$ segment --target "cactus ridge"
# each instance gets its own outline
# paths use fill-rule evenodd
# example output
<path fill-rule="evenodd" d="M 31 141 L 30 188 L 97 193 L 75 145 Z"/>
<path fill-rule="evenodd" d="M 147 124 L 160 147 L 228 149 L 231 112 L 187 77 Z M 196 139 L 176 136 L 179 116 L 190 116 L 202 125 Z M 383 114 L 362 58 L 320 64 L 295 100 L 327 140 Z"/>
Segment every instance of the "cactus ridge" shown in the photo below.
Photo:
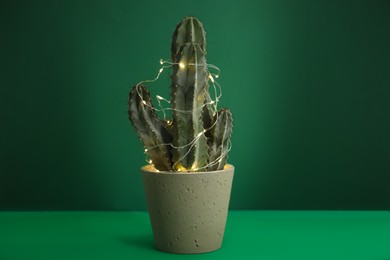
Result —
<path fill-rule="evenodd" d="M 211 104 L 212 100 L 209 93 L 209 75 L 206 59 L 206 34 L 200 21 L 194 17 L 186 17 L 178 24 L 172 37 L 171 54 L 172 63 L 171 88 L 172 122 L 158 119 L 147 87 L 141 84 L 134 86 L 129 95 L 129 118 L 146 148 L 146 152 L 157 170 L 172 171 L 196 171 L 205 170 L 209 171 L 223 169 L 226 163 L 232 129 L 232 116 L 229 110 L 223 109 L 214 114 Z"/>

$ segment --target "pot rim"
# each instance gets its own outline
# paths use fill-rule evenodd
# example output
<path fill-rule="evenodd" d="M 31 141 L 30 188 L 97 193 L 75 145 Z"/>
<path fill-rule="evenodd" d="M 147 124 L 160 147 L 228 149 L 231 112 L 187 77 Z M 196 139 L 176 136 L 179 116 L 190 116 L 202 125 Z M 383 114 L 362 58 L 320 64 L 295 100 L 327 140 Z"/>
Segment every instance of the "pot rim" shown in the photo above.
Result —
<path fill-rule="evenodd" d="M 144 172 L 152 173 L 153 174 L 172 175 L 184 175 L 182 176 L 189 175 L 207 174 L 216 173 L 220 173 L 228 171 L 234 171 L 234 166 L 230 164 L 226 164 L 222 170 L 210 171 L 203 171 L 199 172 L 189 171 L 184 172 L 168 171 L 157 171 L 154 166 L 149 164 L 150 165 L 145 165 L 141 167 L 141 170 Z"/>

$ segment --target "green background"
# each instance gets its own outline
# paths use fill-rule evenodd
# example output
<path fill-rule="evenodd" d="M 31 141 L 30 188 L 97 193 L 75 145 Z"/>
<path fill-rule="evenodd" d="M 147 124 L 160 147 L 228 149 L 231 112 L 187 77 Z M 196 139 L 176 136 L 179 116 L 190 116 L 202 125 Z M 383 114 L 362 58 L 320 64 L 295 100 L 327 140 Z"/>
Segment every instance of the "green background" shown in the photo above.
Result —
<path fill-rule="evenodd" d="M 208 42 L 208 61 L 222 69 L 220 80 L 224 93 L 221 104 L 232 109 L 235 124 L 232 149 L 229 160 L 236 168 L 231 203 L 233 209 L 390 209 L 390 2 L 386 1 L 182 1 L 0 1 L 0 117 L 0 210 L 76 209 L 99 210 L 142 210 L 146 209 L 139 170 L 144 161 L 143 148 L 127 119 L 127 95 L 132 85 L 142 80 L 153 78 L 158 70 L 160 58 L 168 59 L 170 54 L 170 38 L 176 24 L 186 15 L 195 15 L 204 23 Z M 168 71 L 161 80 L 151 86 L 152 94 L 169 93 Z"/>

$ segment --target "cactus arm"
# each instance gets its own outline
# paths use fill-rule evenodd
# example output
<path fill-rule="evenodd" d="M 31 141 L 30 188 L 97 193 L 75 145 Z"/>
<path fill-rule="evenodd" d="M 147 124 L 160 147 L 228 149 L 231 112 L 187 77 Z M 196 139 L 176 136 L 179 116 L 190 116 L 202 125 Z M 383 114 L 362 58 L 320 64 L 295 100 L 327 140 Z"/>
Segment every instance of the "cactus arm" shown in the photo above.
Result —
<path fill-rule="evenodd" d="M 131 121 L 146 149 L 146 152 L 154 165 L 159 170 L 168 171 L 172 169 L 171 160 L 171 146 L 166 144 L 172 143 L 172 138 L 168 130 L 168 127 L 165 121 L 159 120 L 155 112 L 152 108 L 152 101 L 150 97 L 150 94 L 145 85 L 135 85 L 129 95 L 128 110 L 129 121 Z"/>
<path fill-rule="evenodd" d="M 232 125 L 233 121 L 232 119 L 232 115 L 230 111 L 226 109 L 221 109 L 216 115 L 216 121 L 214 126 L 211 132 L 212 136 L 212 140 L 210 146 L 209 155 L 210 153 L 209 160 L 210 165 L 207 170 L 209 171 L 218 170 L 222 170 L 226 164 L 228 151 L 229 151 L 229 144 L 232 132 Z"/>

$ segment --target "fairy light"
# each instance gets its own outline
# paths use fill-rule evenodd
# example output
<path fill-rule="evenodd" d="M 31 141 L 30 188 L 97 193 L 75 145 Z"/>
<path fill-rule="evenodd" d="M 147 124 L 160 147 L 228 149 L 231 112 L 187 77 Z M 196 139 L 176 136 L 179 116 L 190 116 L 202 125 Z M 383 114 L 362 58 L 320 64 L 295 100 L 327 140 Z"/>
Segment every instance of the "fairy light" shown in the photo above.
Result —
<path fill-rule="evenodd" d="M 135 86 L 139 86 L 141 84 L 149 82 L 150 83 L 157 81 L 165 68 L 169 68 L 173 65 L 178 65 L 182 68 L 186 68 L 184 62 L 176 63 L 160 59 L 159 63 L 164 66 L 160 69 L 157 75 L 154 79 L 150 80 L 145 80 L 140 82 Z M 212 78 L 212 84 L 215 98 L 214 102 L 210 103 L 206 103 L 196 109 L 201 109 L 208 104 L 214 104 L 214 113 L 217 109 L 218 102 L 222 95 L 221 87 L 217 81 L 213 78 L 211 74 L 209 74 L 209 78 Z M 145 102 L 142 103 L 157 112 L 162 112 L 165 119 L 165 111 L 168 110 L 186 114 L 190 114 L 195 110 L 183 110 L 168 108 L 164 108 L 159 102 L 159 107 L 162 109 L 157 109 L 151 105 L 150 105 Z M 203 64 L 188 63 L 188 65 L 206 66 L 217 70 L 219 74 L 213 74 L 216 79 L 219 75 L 220 69 L 214 65 L 210 64 L 203 65 Z M 169 103 L 170 101 L 160 96 L 157 98 L 158 101 L 163 100 Z M 137 87 L 137 93 L 142 100 L 142 95 Z"/>
<path fill-rule="evenodd" d="M 178 172 L 187 172 L 188 171 L 185 167 L 180 164 L 180 165 L 177 166 L 176 169 Z"/>
<path fill-rule="evenodd" d="M 161 100 L 165 99 L 161 97 L 162 96 L 157 95 L 156 96 L 158 102 L 159 108 L 160 106 L 162 113 L 163 111 L 163 116 L 164 120 L 166 119 L 166 115 L 165 110 L 161 103 Z"/>
<path fill-rule="evenodd" d="M 159 62 L 162 66 L 163 65 L 159 70 L 157 76 L 153 79 L 141 81 L 135 85 L 138 86 L 144 83 L 152 83 L 158 80 L 161 74 L 164 70 L 164 69 L 172 67 L 173 63 L 166 61 L 165 61 L 162 59 L 161 58 Z M 142 97 L 139 92 L 138 93 L 142 100 Z M 169 65 L 164 65 L 164 64 L 168 64 Z"/>
<path fill-rule="evenodd" d="M 176 147 L 172 145 L 172 147 L 178 149 L 182 149 L 188 146 L 190 146 L 187 152 L 174 163 L 173 168 L 175 169 L 176 164 L 182 161 L 191 151 L 195 144 L 204 134 L 207 130 L 205 128 L 204 130 L 197 134 L 197 136 L 189 143 L 183 146 L 177 147 Z"/>
<path fill-rule="evenodd" d="M 170 103 L 172 102 L 163 97 L 159 95 L 156 95 L 156 98 L 160 100 L 162 100 L 168 103 Z"/>
<path fill-rule="evenodd" d="M 214 79 L 210 73 L 209 76 L 209 77 L 213 84 L 215 82 Z"/>
<path fill-rule="evenodd" d="M 207 67 L 213 69 L 217 71 L 217 73 L 215 75 L 216 78 L 218 78 L 221 71 L 220 70 L 218 67 L 212 64 L 206 64 Z"/>
<path fill-rule="evenodd" d="M 193 171 L 197 171 L 198 169 L 197 165 L 198 167 L 198 165 L 195 161 L 191 167 L 192 172 Z"/>
<path fill-rule="evenodd" d="M 224 151 L 221 155 L 214 160 L 215 161 L 210 162 L 205 166 L 197 168 L 197 170 L 200 170 L 205 169 L 209 167 L 211 167 L 218 164 L 222 162 L 223 159 L 227 156 L 231 149 L 232 148 L 231 141 L 229 141 L 228 145 L 228 149 Z M 226 165 L 225 166 L 226 168 Z"/>
<path fill-rule="evenodd" d="M 187 65 L 203 66 L 217 71 L 217 73 L 208 73 L 208 78 L 210 79 L 214 94 L 214 100 L 207 91 L 206 93 L 210 101 L 192 110 L 182 110 L 170 108 L 164 108 L 160 101 L 170 103 L 172 102 L 159 95 L 155 95 L 161 109 L 157 109 L 143 99 L 138 86 L 144 83 L 152 83 L 158 80 L 166 68 L 170 68 L 174 65 L 178 65 L 180 69 L 185 69 L 186 67 L 185 63 L 181 62 L 177 63 L 166 60 L 160 59 L 159 62 L 162 66 L 154 79 L 141 81 L 136 85 L 138 94 L 143 104 L 153 110 L 162 112 L 168 125 L 172 124 L 172 120 L 166 120 L 165 110 L 175 111 L 173 112 L 188 114 L 192 113 L 196 110 L 203 109 L 203 106 L 210 105 L 216 118 L 213 123 L 208 129 L 204 129 L 195 136 L 193 140 L 186 144 L 181 146 L 176 146 L 172 143 L 166 143 L 160 144 L 150 147 L 146 147 L 144 151 L 146 153 L 153 149 L 163 146 L 170 146 L 175 149 L 183 149 L 187 148 L 188 150 L 185 154 L 174 163 L 173 168 L 181 172 L 189 171 L 179 163 L 189 154 L 194 147 L 197 141 L 209 130 L 215 126 L 219 119 L 217 111 L 218 111 L 218 103 L 222 95 L 222 90 L 220 84 L 215 80 L 219 78 L 220 70 L 217 66 L 210 64 L 205 64 L 187 63 Z M 191 166 L 190 170 L 195 171 L 207 168 L 222 162 L 223 159 L 231 149 L 231 143 L 229 142 L 228 149 L 217 158 L 205 166 L 199 167 L 195 164 Z M 153 164 L 152 160 L 147 160 L 148 164 Z M 156 173 L 160 171 L 156 169 Z"/>

